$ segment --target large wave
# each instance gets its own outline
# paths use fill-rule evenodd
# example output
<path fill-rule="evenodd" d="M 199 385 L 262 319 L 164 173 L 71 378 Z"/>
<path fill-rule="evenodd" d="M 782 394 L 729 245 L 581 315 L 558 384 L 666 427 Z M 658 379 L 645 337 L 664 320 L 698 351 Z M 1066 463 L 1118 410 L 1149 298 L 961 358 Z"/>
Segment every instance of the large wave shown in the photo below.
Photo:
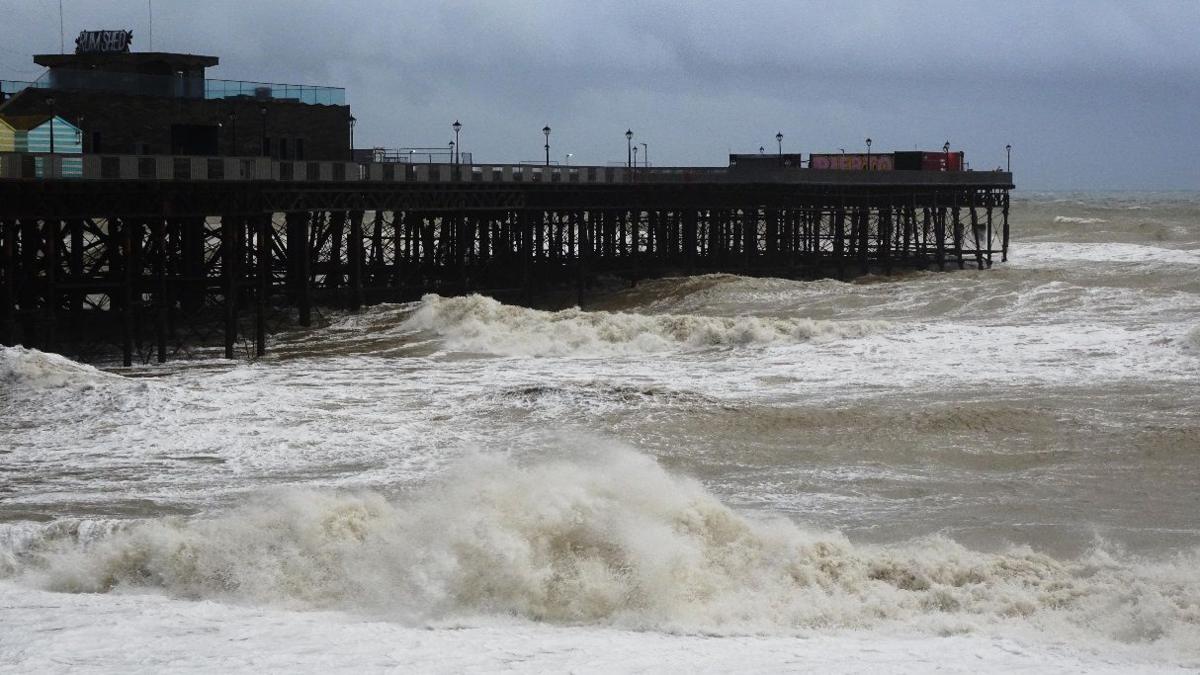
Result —
<path fill-rule="evenodd" d="M 884 329 L 889 325 L 881 321 L 822 321 L 800 318 L 721 317 L 667 314 L 641 314 L 573 309 L 551 312 L 508 305 L 480 295 L 447 298 L 435 295 L 425 295 L 415 310 L 402 324 L 402 329 L 428 331 L 439 336 L 447 348 L 460 351 L 530 356 L 555 355 L 599 355 L 657 352 L 687 348 L 718 347 L 797 342 L 860 336 Z"/>
<path fill-rule="evenodd" d="M 122 528 L 43 525 L 35 533 L 9 538 L 8 575 L 51 590 L 86 593 L 150 589 L 176 596 L 311 609 L 346 609 L 416 621 L 461 620 L 485 616 L 513 616 L 536 621 L 668 630 L 731 632 L 874 626 L 891 623 L 942 634 L 1010 624 L 1138 643 L 1164 641 L 1193 651 L 1200 642 L 1200 558 L 1195 553 L 1157 564 L 1095 552 L 1079 560 L 1060 560 L 1023 547 L 983 554 L 939 536 L 897 545 L 856 545 L 838 533 L 808 530 L 790 521 L 752 517 L 730 509 L 693 480 L 668 473 L 652 459 L 631 450 L 588 441 L 561 457 L 522 460 L 478 457 L 462 463 L 439 482 L 399 503 L 374 493 L 274 492 L 219 515 L 135 522 Z"/>

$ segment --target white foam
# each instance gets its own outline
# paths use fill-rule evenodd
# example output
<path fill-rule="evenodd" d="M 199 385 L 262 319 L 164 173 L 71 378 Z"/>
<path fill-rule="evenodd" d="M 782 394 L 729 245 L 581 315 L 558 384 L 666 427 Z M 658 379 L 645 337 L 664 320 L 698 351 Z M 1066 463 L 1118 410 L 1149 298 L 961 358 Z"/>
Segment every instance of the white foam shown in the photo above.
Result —
<path fill-rule="evenodd" d="M 1056 216 L 1053 222 L 1060 223 L 1083 224 L 1093 224 L 1108 223 L 1106 219 L 1091 217 L 1082 217 Z"/>
<path fill-rule="evenodd" d="M 506 620 L 413 627 L 334 612 L 294 612 L 233 606 L 212 602 L 182 602 L 151 595 L 64 595 L 23 588 L 0 581 L 4 628 L 0 635 L 0 670 L 25 673 L 85 669 L 109 672 L 172 672 L 183 670 L 220 673 L 411 671 L 436 673 L 553 672 L 591 673 L 650 672 L 723 673 L 738 672 L 821 672 L 1071 673 L 1186 672 L 1169 657 L 1134 647 L 1110 647 L 1101 653 L 1086 645 L 1056 644 L 1028 636 L 986 636 L 954 634 L 939 637 L 874 631 L 806 632 L 797 636 L 749 635 L 726 637 L 552 625 Z"/>
<path fill-rule="evenodd" d="M 1143 244 L 1109 242 L 1105 243 L 1029 242 L 1015 244 L 1010 263 L 1016 266 L 1042 266 L 1048 263 L 1060 264 L 1065 261 L 1135 263 L 1160 263 L 1176 265 L 1200 265 L 1200 251 L 1162 247 Z"/>
<path fill-rule="evenodd" d="M 639 354 L 691 348 L 722 347 L 791 343 L 861 336 L 886 329 L 889 324 L 879 321 L 859 321 L 845 322 L 753 317 L 720 317 L 662 314 L 639 314 L 572 309 L 555 312 L 542 311 L 507 305 L 480 295 L 449 298 L 427 294 L 411 316 L 404 321 L 401 328 L 433 332 L 442 338 L 447 348 L 460 351 L 526 356 Z"/>

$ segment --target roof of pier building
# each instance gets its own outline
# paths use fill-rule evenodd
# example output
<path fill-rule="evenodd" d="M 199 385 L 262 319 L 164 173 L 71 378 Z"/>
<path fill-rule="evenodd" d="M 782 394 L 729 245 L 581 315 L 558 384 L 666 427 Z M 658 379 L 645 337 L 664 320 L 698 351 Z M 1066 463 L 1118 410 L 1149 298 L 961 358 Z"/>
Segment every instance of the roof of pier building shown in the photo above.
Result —
<path fill-rule="evenodd" d="M 117 72 L 156 75 L 173 75 L 184 72 L 187 76 L 196 76 L 203 77 L 205 68 L 218 65 L 220 59 L 214 56 L 160 52 L 107 52 L 103 53 L 59 54 L 42 54 L 34 56 L 34 63 L 53 70 L 60 69 Z"/>

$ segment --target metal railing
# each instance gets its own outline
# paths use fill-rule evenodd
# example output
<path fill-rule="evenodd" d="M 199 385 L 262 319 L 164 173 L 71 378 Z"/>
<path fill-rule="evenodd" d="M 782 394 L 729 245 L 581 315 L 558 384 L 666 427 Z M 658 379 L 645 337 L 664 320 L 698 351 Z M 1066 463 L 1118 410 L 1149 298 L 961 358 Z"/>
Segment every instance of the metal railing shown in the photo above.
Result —
<path fill-rule="evenodd" d="M 37 81 L 16 83 L 34 88 L 112 92 L 133 95 L 214 100 L 218 99 L 239 98 L 296 102 L 319 105 L 346 105 L 345 89 L 334 87 L 184 77 L 131 73 L 89 71 L 57 68 L 44 73 Z"/>

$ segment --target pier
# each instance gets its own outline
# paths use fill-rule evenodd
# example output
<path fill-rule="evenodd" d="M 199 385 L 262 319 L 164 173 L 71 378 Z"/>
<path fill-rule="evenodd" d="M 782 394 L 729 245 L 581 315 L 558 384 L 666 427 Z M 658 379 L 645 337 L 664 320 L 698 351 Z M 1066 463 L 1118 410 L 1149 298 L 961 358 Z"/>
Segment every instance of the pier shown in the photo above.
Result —
<path fill-rule="evenodd" d="M 118 350 L 125 366 L 152 359 L 162 362 L 198 343 L 222 340 L 226 357 L 266 353 L 267 335 L 286 323 L 312 325 L 314 306 L 358 307 L 371 303 L 477 292 L 520 302 L 548 291 L 568 289 L 581 304 L 597 278 L 618 278 L 633 284 L 645 278 L 718 272 L 803 279 L 851 277 L 909 270 L 984 269 L 1008 257 L 1010 172 L 995 171 L 854 171 L 759 165 L 744 167 L 625 167 L 374 163 L 275 160 L 270 157 L 83 155 L 77 176 L 65 177 L 61 154 L 0 153 L 0 342 L 78 355 Z"/>

